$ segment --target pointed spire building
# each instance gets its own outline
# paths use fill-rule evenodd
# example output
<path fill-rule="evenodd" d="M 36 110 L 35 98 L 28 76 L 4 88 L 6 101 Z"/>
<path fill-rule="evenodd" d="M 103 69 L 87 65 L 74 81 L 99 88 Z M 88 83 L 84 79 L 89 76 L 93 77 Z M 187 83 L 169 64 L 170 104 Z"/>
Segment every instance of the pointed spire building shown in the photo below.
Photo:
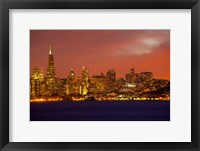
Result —
<path fill-rule="evenodd" d="M 51 44 L 50 46 L 49 53 L 48 62 L 47 77 L 47 79 L 55 79 L 56 77 L 55 67 L 54 63 L 53 50 Z"/>
<path fill-rule="evenodd" d="M 48 61 L 47 76 L 47 82 L 46 80 L 48 89 L 48 94 L 51 95 L 54 93 L 54 89 L 56 81 L 56 75 L 54 62 L 53 51 L 52 47 L 50 44 L 49 54 Z"/>

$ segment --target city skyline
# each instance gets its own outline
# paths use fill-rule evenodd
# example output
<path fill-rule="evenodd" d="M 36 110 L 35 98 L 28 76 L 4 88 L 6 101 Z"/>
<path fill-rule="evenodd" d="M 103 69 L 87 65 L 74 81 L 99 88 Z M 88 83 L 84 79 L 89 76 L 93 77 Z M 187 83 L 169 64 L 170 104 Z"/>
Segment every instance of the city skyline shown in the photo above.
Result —
<path fill-rule="evenodd" d="M 170 30 L 30 30 L 30 94 L 30 121 L 170 121 Z"/>
<path fill-rule="evenodd" d="M 133 68 L 137 71 L 137 73 L 143 72 L 150 71 L 154 73 L 154 77 L 158 79 L 165 79 L 170 80 L 170 70 L 169 57 L 170 53 L 169 48 L 170 46 L 169 41 L 169 31 L 165 30 L 146 30 L 139 31 L 137 30 L 113 30 L 109 31 L 101 30 L 83 30 L 85 31 L 77 30 L 52 30 L 31 30 L 30 33 L 31 65 L 30 63 L 31 76 L 32 74 L 32 69 L 36 67 L 43 68 L 46 76 L 47 72 L 47 62 L 48 58 L 47 54 L 49 50 L 49 45 L 52 44 L 52 48 L 54 52 L 54 56 L 56 72 L 56 76 L 60 78 L 66 78 L 72 68 L 76 75 L 77 76 L 81 76 L 81 69 L 83 65 L 90 70 L 89 76 L 95 75 L 106 74 L 107 70 L 111 69 L 115 69 L 117 79 L 118 78 L 124 78 L 126 73 L 129 73 L 130 69 Z M 132 41 L 128 39 L 135 39 L 132 42 L 132 48 L 126 44 Z M 136 40 L 135 36 L 144 40 Z M 120 38 L 113 38 L 120 34 Z M 97 48 L 94 49 L 94 42 Z M 112 45 L 116 42 L 117 46 Z M 67 41 L 64 44 L 63 39 Z M 135 50 L 134 46 L 139 50 Z M 76 40 L 74 40 L 78 37 L 81 37 Z M 77 36 L 81 34 L 83 36 Z M 75 41 L 78 44 L 74 44 Z M 86 51 L 86 45 L 88 49 Z M 124 51 L 127 54 L 123 54 Z M 68 38 L 71 37 L 71 40 Z M 88 60 L 88 56 L 90 57 Z"/>
<path fill-rule="evenodd" d="M 77 75 L 75 71 L 74 71 L 72 67 L 70 70 L 68 70 L 66 77 L 62 78 L 61 78 L 57 76 L 55 77 L 62 79 L 68 78 L 68 75 L 69 77 L 71 71 L 75 72 L 74 73 L 75 78 L 81 78 L 82 74 L 81 76 L 81 72 L 80 75 Z M 116 70 L 114 69 L 107 69 L 107 70 L 106 72 L 102 72 L 98 74 L 94 74 L 94 75 L 89 74 L 89 78 L 91 78 L 95 76 L 105 76 L 106 78 L 106 73 L 111 70 L 115 71 Z M 32 72 L 31 77 L 34 73 L 33 74 L 33 70 L 42 70 L 44 74 L 44 77 L 48 77 L 47 72 L 45 72 L 44 68 L 40 67 L 34 67 L 32 70 Z M 125 73 L 124 72 L 124 77 L 117 77 L 117 73 L 115 72 L 116 74 L 116 79 L 120 79 L 121 78 L 125 79 L 126 78 L 126 74 L 130 73 L 131 69 L 134 69 L 135 70 L 133 67 L 129 69 L 129 72 Z M 90 74 L 90 72 L 89 68 L 88 68 L 83 65 L 80 69 L 80 73 L 83 69 L 83 68 L 87 69 L 89 72 Z M 138 72 L 135 71 L 136 75 L 137 74 L 148 72 L 151 72 L 152 74 L 154 73 L 150 71 Z M 168 79 L 163 79 L 166 80 Z M 56 73 L 55 74 L 56 76 Z"/>
<path fill-rule="evenodd" d="M 58 101 L 69 100 L 76 101 L 98 100 L 100 101 L 111 100 L 170 100 L 170 81 L 162 79 L 157 79 L 153 77 L 153 72 L 147 72 L 136 73 L 134 68 L 131 68 L 129 72 L 125 74 L 125 78 L 117 78 L 116 74 L 115 69 L 111 69 L 107 70 L 106 75 L 102 74 L 89 76 L 90 70 L 83 65 L 81 72 L 81 76 L 76 77 L 75 72 L 71 69 L 66 78 L 61 78 L 56 75 L 56 70 L 54 60 L 54 52 L 52 46 L 50 44 L 48 55 L 48 63 L 47 74 L 45 75 L 43 68 L 35 67 L 33 70 L 32 75 L 30 79 L 30 94 L 31 102 L 50 101 Z"/>

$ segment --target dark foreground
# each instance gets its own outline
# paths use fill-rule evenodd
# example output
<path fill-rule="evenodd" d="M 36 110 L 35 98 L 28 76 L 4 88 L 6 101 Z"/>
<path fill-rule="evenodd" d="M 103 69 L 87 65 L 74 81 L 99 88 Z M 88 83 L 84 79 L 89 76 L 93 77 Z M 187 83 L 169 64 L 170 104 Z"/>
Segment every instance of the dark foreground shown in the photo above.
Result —
<path fill-rule="evenodd" d="M 96 102 L 98 101 L 90 102 L 70 102 L 64 101 L 66 102 L 56 102 L 34 103 L 30 103 L 30 121 L 170 121 L 170 102 L 168 101 L 112 101 L 108 101 Z"/>

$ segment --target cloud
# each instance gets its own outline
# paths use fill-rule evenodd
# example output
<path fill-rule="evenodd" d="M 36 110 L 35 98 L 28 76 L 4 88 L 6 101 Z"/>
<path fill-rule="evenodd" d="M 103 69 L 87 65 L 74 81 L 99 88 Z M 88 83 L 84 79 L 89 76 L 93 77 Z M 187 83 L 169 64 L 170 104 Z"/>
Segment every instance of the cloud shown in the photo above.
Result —
<path fill-rule="evenodd" d="M 149 38 L 145 38 L 147 39 L 142 39 L 131 45 L 128 45 L 123 48 L 122 48 L 118 50 L 116 50 L 116 54 L 119 55 L 143 55 L 151 53 L 153 53 L 155 49 L 156 48 L 158 47 L 165 42 L 163 39 Z"/>
<path fill-rule="evenodd" d="M 143 42 L 145 46 L 146 44 L 146 46 L 151 48 L 152 46 L 152 48 L 155 47 L 159 46 L 161 43 L 161 41 L 157 39 L 145 39 Z"/>

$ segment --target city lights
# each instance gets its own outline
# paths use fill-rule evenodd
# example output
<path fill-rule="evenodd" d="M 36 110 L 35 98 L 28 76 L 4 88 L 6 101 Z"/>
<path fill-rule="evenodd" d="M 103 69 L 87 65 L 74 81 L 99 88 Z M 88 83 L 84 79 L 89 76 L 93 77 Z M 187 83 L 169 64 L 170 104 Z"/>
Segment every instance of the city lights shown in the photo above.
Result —
<path fill-rule="evenodd" d="M 129 73 L 124 73 L 124 78 L 117 78 L 117 74 L 114 69 L 108 69 L 106 74 L 101 73 L 100 75 L 89 75 L 89 69 L 83 65 L 81 75 L 78 77 L 71 67 L 71 69 L 67 77 L 62 79 L 56 76 L 56 71 L 54 62 L 53 49 L 51 44 L 48 55 L 48 61 L 47 76 L 44 75 L 44 69 L 36 67 L 32 70 L 32 75 L 30 81 L 30 102 L 40 102 L 63 101 L 122 101 L 156 101 L 170 101 L 170 80 L 157 79 L 153 78 L 153 72 L 149 72 L 147 71 L 139 73 L 136 73 L 134 68 L 131 68 Z"/>

